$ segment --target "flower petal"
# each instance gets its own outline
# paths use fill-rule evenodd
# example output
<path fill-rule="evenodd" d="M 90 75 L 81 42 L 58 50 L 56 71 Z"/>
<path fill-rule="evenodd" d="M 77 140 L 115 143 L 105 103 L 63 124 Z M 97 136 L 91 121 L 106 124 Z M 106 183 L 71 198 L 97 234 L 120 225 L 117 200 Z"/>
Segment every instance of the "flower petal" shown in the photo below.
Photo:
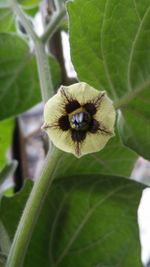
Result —
<path fill-rule="evenodd" d="M 80 157 L 82 156 L 90 153 L 97 152 L 103 149 L 106 144 L 111 137 L 111 135 L 106 135 L 102 134 L 99 132 L 98 132 L 94 134 L 90 133 L 87 133 L 86 139 L 80 144 L 80 154 L 75 156 Z"/>
<path fill-rule="evenodd" d="M 70 153 L 75 154 L 75 146 L 73 140 L 72 142 L 71 134 L 70 130 L 66 131 L 63 131 L 58 128 L 48 128 L 46 131 L 53 144 L 58 148 L 66 152 Z"/>
<path fill-rule="evenodd" d="M 101 124 L 108 130 L 112 132 L 114 132 L 114 125 L 116 117 L 116 113 L 111 100 L 106 96 L 108 95 L 105 95 L 105 96 L 100 104 L 100 105 L 97 109 L 97 111 L 95 115 L 94 114 L 94 119 L 95 119 Z"/>
<path fill-rule="evenodd" d="M 51 125 L 52 124 L 57 123 L 59 119 L 62 115 L 66 115 L 64 107 L 64 100 L 61 95 L 60 91 L 58 91 L 58 93 L 48 100 L 46 104 L 45 103 L 44 112 L 44 119 L 46 123 Z"/>
<path fill-rule="evenodd" d="M 73 99 L 77 100 L 81 105 L 87 104 L 86 103 L 91 101 L 94 98 L 98 96 L 100 92 L 89 85 L 83 82 L 79 82 L 81 83 L 77 83 L 66 87 L 64 85 L 63 88 L 69 96 L 70 95 Z"/>

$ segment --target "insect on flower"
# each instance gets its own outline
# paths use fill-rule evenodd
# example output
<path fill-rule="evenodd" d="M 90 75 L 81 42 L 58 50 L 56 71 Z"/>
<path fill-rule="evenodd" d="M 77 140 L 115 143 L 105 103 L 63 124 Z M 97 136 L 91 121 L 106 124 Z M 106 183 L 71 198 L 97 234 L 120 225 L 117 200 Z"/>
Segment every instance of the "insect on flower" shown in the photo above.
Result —
<path fill-rule="evenodd" d="M 55 146 L 62 150 L 73 154 L 78 157 L 80 157 L 86 154 L 94 152 L 99 151 L 104 147 L 107 142 L 114 134 L 114 126 L 116 114 L 111 100 L 107 96 L 105 91 L 99 91 L 84 82 L 80 82 L 69 86 L 61 86 L 56 95 L 49 99 L 45 106 L 44 111 L 44 124 L 42 128 L 46 131 L 51 140 Z"/>

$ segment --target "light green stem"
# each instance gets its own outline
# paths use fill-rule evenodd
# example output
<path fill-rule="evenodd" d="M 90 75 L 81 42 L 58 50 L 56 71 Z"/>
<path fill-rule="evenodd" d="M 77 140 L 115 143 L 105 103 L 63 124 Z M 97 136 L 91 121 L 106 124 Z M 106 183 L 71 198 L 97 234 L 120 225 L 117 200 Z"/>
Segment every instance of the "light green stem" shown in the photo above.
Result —
<path fill-rule="evenodd" d="M 47 192 L 50 187 L 55 176 L 55 171 L 59 163 L 61 152 L 56 149 L 57 148 L 53 148 L 48 153 L 43 169 L 42 173 L 38 180 L 34 184 L 32 191 L 27 202 L 20 221 L 9 253 L 5 267 L 19 267 L 23 266 L 24 259 L 32 234 L 35 225 L 39 216 L 41 208 L 43 204 Z M 52 93 L 53 85 L 51 79 L 51 75 L 49 67 L 47 54 L 46 54 L 44 45 L 41 39 L 37 36 L 32 27 L 32 23 L 24 13 L 15 0 L 10 0 L 10 5 L 16 15 L 19 17 L 20 21 L 33 41 L 35 46 L 36 56 L 40 81 L 42 97 L 44 102 L 46 102 Z"/>
<path fill-rule="evenodd" d="M 37 63 L 39 76 L 40 82 L 41 93 L 44 103 L 52 96 L 53 92 L 53 85 L 51 77 L 51 73 L 50 66 L 48 59 L 48 56 L 45 51 L 45 46 L 42 41 L 37 35 L 34 31 L 30 20 L 24 13 L 19 5 L 18 5 L 16 0 L 9 0 L 10 2 L 10 6 L 14 12 L 18 17 L 19 18 L 21 23 L 24 27 L 31 38 L 33 40 L 35 49 Z"/>
<path fill-rule="evenodd" d="M 51 73 L 50 66 L 48 59 L 48 56 L 45 51 L 45 46 L 42 42 L 41 40 L 37 41 L 36 41 L 35 45 L 36 57 L 38 70 L 40 82 L 40 86 L 41 90 L 42 98 L 45 104 L 49 98 L 53 95 L 54 91 L 54 89 L 52 79 L 50 73 Z"/>
<path fill-rule="evenodd" d="M 62 7 L 64 4 L 62 0 L 53 0 L 55 5 L 56 10 L 58 11 L 62 9 Z"/>
<path fill-rule="evenodd" d="M 59 162 L 61 158 L 60 151 L 54 148 L 53 147 L 53 151 L 48 153 L 43 169 L 42 173 L 38 180 L 35 183 L 31 193 L 28 200 L 22 216 L 20 221 L 13 241 L 5 267 L 19 267 L 23 266 L 24 259 L 27 248 L 30 241 L 33 230 L 37 220 L 44 200 L 46 196 L 46 194 L 55 176 L 55 171 Z"/>
<path fill-rule="evenodd" d="M 33 29 L 32 22 L 28 16 L 26 16 L 18 4 L 16 0 L 9 0 L 9 3 L 10 7 L 13 11 L 18 17 L 21 23 L 24 27 L 27 32 L 34 42 L 35 44 L 35 41 L 39 40 L 39 38 Z"/>
<path fill-rule="evenodd" d="M 60 26 L 60 24 L 62 20 L 66 14 L 66 10 L 64 6 L 61 10 L 56 12 L 54 16 L 53 14 L 53 16 L 49 24 L 48 24 L 46 29 L 44 33 L 41 38 L 43 42 L 44 43 L 45 43 L 51 38 L 55 31 L 57 31 L 57 30 Z"/>

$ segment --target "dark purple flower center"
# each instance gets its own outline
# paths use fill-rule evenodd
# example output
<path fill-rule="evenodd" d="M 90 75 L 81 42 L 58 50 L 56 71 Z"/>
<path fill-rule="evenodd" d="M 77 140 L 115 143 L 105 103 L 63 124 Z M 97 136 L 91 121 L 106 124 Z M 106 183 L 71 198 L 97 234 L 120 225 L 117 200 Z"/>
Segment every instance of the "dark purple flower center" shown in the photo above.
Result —
<path fill-rule="evenodd" d="M 93 103 L 88 103 L 82 107 L 76 104 L 74 100 L 71 105 L 71 101 L 67 106 L 66 111 L 68 108 L 69 113 L 68 115 L 64 115 L 59 118 L 58 123 L 61 130 L 66 131 L 70 129 L 71 131 L 71 136 L 73 141 L 78 142 L 82 142 L 86 137 L 87 132 L 95 133 L 97 132 L 99 127 L 99 123 L 94 119 L 93 120 L 93 116 L 96 112 L 96 109 Z"/>

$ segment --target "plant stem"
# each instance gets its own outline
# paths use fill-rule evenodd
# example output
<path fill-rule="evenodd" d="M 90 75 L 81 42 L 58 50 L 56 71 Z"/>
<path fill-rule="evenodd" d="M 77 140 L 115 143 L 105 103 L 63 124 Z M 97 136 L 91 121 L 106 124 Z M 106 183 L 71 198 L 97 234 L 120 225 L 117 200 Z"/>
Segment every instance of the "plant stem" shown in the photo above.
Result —
<path fill-rule="evenodd" d="M 32 233 L 37 220 L 44 200 L 46 196 L 46 194 L 55 176 L 55 172 L 58 165 L 61 159 L 61 155 L 59 150 L 53 148 L 53 151 L 48 153 L 43 169 L 42 173 L 38 180 L 35 183 L 31 193 L 28 200 L 22 216 L 13 241 L 5 267 L 19 267 L 23 266 L 23 263 L 26 251 L 31 238 Z"/>
<path fill-rule="evenodd" d="M 5 267 L 22 267 L 24 259 L 32 234 L 34 227 L 36 223 L 47 192 L 51 185 L 55 175 L 55 171 L 59 163 L 60 157 L 60 151 L 55 148 L 48 152 L 46 160 L 44 164 L 42 173 L 37 182 L 35 182 L 32 190 L 24 210 L 20 221 L 12 244 Z M 10 5 L 16 15 L 19 17 L 20 21 L 33 41 L 34 42 L 37 62 L 40 81 L 42 97 L 45 103 L 49 98 L 52 93 L 53 86 L 51 78 L 51 74 L 48 61 L 48 57 L 45 51 L 45 47 L 43 43 L 33 30 L 31 21 L 28 18 L 23 12 L 21 8 L 17 4 L 16 0 L 11 0 Z"/>
<path fill-rule="evenodd" d="M 54 89 L 52 79 L 50 73 L 51 73 L 50 66 L 48 59 L 48 56 L 45 51 L 45 45 L 40 41 L 42 40 L 38 40 L 37 42 L 36 40 L 35 47 L 36 57 L 38 70 L 40 82 L 40 86 L 41 90 L 42 98 L 45 104 L 49 98 L 53 95 L 54 91 Z"/>
<path fill-rule="evenodd" d="M 55 16 L 54 14 L 51 20 L 47 26 L 47 27 L 44 33 L 41 37 L 41 38 L 43 42 L 44 43 L 45 43 L 51 38 L 54 33 L 55 32 L 56 32 L 59 27 L 62 20 L 66 14 L 66 10 L 64 6 L 60 11 L 56 12 L 55 11 Z"/>
<path fill-rule="evenodd" d="M 22 10 L 19 5 L 18 5 L 16 0 L 9 0 L 10 7 L 13 11 L 18 17 L 19 18 L 21 23 L 29 35 L 32 39 L 34 43 L 39 39 L 39 38 L 33 29 L 32 21 L 31 21 L 29 17 L 26 16 Z"/>
<path fill-rule="evenodd" d="M 58 11 L 62 8 L 63 2 L 60 0 L 53 0 L 56 10 Z"/>
<path fill-rule="evenodd" d="M 33 30 L 32 24 L 30 20 L 24 13 L 17 3 L 16 0 L 10 0 L 10 6 L 14 12 L 19 18 L 21 23 L 24 27 L 34 43 L 36 56 L 37 63 L 39 76 L 40 82 L 41 93 L 44 103 L 52 96 L 53 92 L 53 85 L 51 77 L 51 72 L 49 63 L 48 58 L 48 56 L 45 51 L 45 46 L 42 41 Z"/>

